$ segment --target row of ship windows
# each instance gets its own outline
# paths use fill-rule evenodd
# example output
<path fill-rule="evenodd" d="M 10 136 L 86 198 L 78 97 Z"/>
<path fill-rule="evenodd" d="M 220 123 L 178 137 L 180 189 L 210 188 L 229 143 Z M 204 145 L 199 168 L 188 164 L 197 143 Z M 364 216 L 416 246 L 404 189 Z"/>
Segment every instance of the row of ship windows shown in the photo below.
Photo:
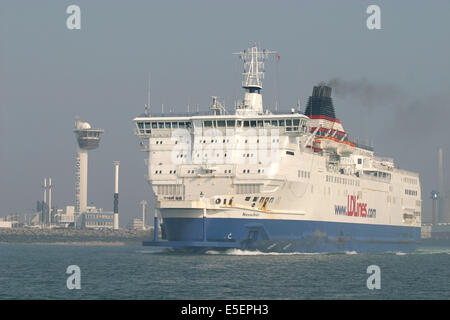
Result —
<path fill-rule="evenodd" d="M 305 178 L 310 179 L 310 172 L 301 170 L 299 170 L 298 173 L 298 177 L 301 178 Z"/>
<path fill-rule="evenodd" d="M 239 184 L 235 185 L 235 193 L 240 194 L 258 193 L 261 192 L 261 185 L 259 184 Z"/>
<path fill-rule="evenodd" d="M 229 143 L 229 139 L 223 139 L 223 143 Z M 210 143 L 218 143 L 217 139 L 215 140 L 211 140 Z M 199 143 L 205 143 L 208 141 L 204 140 L 199 140 Z M 259 140 L 258 141 L 259 143 Z"/>
<path fill-rule="evenodd" d="M 417 179 L 410 178 L 408 177 L 404 177 L 403 179 L 402 177 L 402 182 L 410 184 L 417 185 Z"/>
<path fill-rule="evenodd" d="M 215 204 L 221 204 L 222 202 L 222 200 L 219 198 L 217 198 L 215 202 L 217 203 Z M 224 197 L 223 201 L 223 205 L 227 205 L 227 199 L 225 198 Z M 230 200 L 229 198 L 228 205 L 232 205 L 233 199 L 232 197 Z"/>
<path fill-rule="evenodd" d="M 187 157 L 187 155 L 180 154 L 176 156 L 178 157 L 176 158 L 180 158 Z M 246 156 L 249 157 L 253 157 L 253 154 L 243 154 L 244 159 Z M 220 157 L 221 155 L 222 154 L 218 153 L 217 152 L 216 157 Z M 206 152 L 204 155 L 204 158 L 207 158 L 208 156 L 208 155 Z M 227 153 L 224 153 L 223 156 L 226 157 L 227 157 Z M 197 158 L 200 157 L 200 154 L 196 154 Z"/>
<path fill-rule="evenodd" d="M 418 192 L 414 190 L 405 189 L 405 195 L 416 196 L 418 195 Z"/>
<path fill-rule="evenodd" d="M 225 125 L 225 120 L 213 121 L 203 121 L 203 128 L 238 128 L 242 127 L 247 128 L 260 128 L 267 127 L 265 128 L 283 127 L 287 131 L 297 131 L 306 132 L 307 128 L 304 122 L 297 119 L 292 120 L 288 119 L 284 120 L 255 120 L 251 121 L 231 120 L 226 121 L 227 125 Z M 192 127 L 191 122 L 138 122 L 137 124 L 140 134 L 150 134 L 152 129 L 154 130 L 163 129 L 188 129 Z"/>
<path fill-rule="evenodd" d="M 196 170 L 188 170 L 187 173 L 190 174 L 195 174 L 196 172 Z M 227 174 L 232 172 L 232 171 L 231 169 L 227 169 L 223 171 L 225 172 L 223 173 Z"/>
<path fill-rule="evenodd" d="M 169 129 L 174 128 L 172 129 L 183 128 L 191 128 L 191 122 L 138 122 L 137 125 L 139 129 Z"/>
<path fill-rule="evenodd" d="M 205 128 L 220 127 L 224 128 L 226 127 L 230 128 L 239 127 L 250 127 L 254 128 L 259 127 L 259 128 L 266 127 L 295 127 L 291 129 L 296 132 L 300 126 L 306 131 L 306 121 L 298 119 L 284 119 L 280 120 L 270 119 L 265 120 L 207 120 L 203 121 L 203 127 Z"/>
<path fill-rule="evenodd" d="M 386 180 L 390 180 L 391 178 L 391 174 L 386 172 L 369 170 L 364 170 L 363 172 L 365 176 L 367 176 L 371 178 L 381 179 Z"/>
<path fill-rule="evenodd" d="M 156 192 L 158 196 L 182 196 L 184 193 L 184 186 L 182 185 L 170 184 L 172 185 L 155 185 L 156 189 Z"/>
<path fill-rule="evenodd" d="M 243 158 L 247 157 L 248 158 L 252 157 L 253 159 L 254 155 L 252 152 L 251 154 L 249 153 L 245 154 L 244 152 L 243 157 Z M 187 155 L 188 154 L 179 154 L 178 153 L 177 158 L 181 158 L 185 157 L 186 159 Z M 217 153 L 216 156 L 217 157 L 219 158 L 222 155 L 219 153 Z M 208 157 L 208 154 L 206 152 L 203 157 L 206 158 Z M 223 157 L 227 157 L 227 153 L 225 153 L 224 152 Z M 196 154 L 197 158 L 201 157 L 200 156 L 200 154 Z"/>
<path fill-rule="evenodd" d="M 248 169 L 244 169 L 242 173 L 246 173 L 248 174 L 252 172 Z M 263 169 L 259 169 L 258 168 L 257 173 L 263 173 L 266 171 Z"/>
<path fill-rule="evenodd" d="M 248 169 L 245 169 L 241 172 L 248 175 L 251 171 Z M 190 174 L 194 174 L 197 172 L 194 170 L 188 170 L 187 173 Z M 226 169 L 228 170 L 224 170 L 224 172 L 225 174 L 230 173 L 232 173 L 232 170 L 230 169 Z M 266 171 L 263 169 L 258 169 L 257 173 L 263 173 Z M 162 170 L 157 170 L 156 169 L 155 174 L 162 174 Z M 169 174 L 176 174 L 176 170 L 171 170 L 170 169 Z"/>
<path fill-rule="evenodd" d="M 215 139 L 210 140 L 210 143 L 218 143 L 218 141 L 217 139 Z M 202 142 L 203 144 L 207 143 L 207 140 L 199 140 L 200 145 Z M 229 139 L 223 139 L 222 143 L 229 143 Z M 272 142 L 279 142 L 279 139 L 272 139 Z M 248 143 L 249 140 L 247 139 L 243 141 L 246 143 Z M 257 138 L 256 143 L 258 143 L 261 141 L 258 139 Z M 237 140 L 236 143 L 239 143 L 239 140 Z"/>
<path fill-rule="evenodd" d="M 208 154 L 206 152 L 204 155 L 204 158 L 207 158 Z M 218 153 L 217 152 L 216 157 L 220 157 L 220 153 Z M 224 153 L 223 156 L 226 157 L 227 157 L 227 153 Z M 200 157 L 200 154 L 197 154 L 197 158 Z"/>
<path fill-rule="evenodd" d="M 267 203 L 272 203 L 274 201 L 274 197 L 260 197 L 260 198 L 256 196 L 252 198 L 252 197 L 251 196 L 247 196 L 246 198 L 245 196 L 245 201 L 250 201 L 252 199 L 252 202 L 257 202 L 259 198 L 261 200 L 258 202 L 262 203 L 262 202 L 267 200 L 269 202 Z"/>
<path fill-rule="evenodd" d="M 245 154 L 244 152 L 243 157 L 243 158 L 247 157 L 248 158 L 252 157 L 253 159 L 254 155 L 252 152 L 251 154 L 249 153 Z M 185 157 L 186 159 L 187 155 L 185 154 L 179 154 L 178 153 L 177 158 L 181 158 Z M 221 157 L 221 155 L 222 154 L 218 153 L 216 155 L 217 158 Z M 206 158 L 208 157 L 208 154 L 206 152 L 203 157 Z M 225 153 L 224 152 L 223 157 L 227 157 L 227 153 Z M 197 158 L 201 157 L 200 156 L 200 154 L 196 154 Z"/>
<path fill-rule="evenodd" d="M 157 170 L 156 169 L 155 174 L 162 174 L 162 170 Z M 176 170 L 171 170 L 170 169 L 169 174 L 175 174 L 176 172 Z"/>
<path fill-rule="evenodd" d="M 229 127 L 227 128 L 244 127 L 260 128 L 267 127 L 289 127 L 292 131 L 297 131 L 300 126 L 304 130 L 306 130 L 306 121 L 298 119 L 284 119 L 280 120 L 270 119 L 265 120 L 204 120 L 202 123 L 204 128 L 222 128 Z M 137 122 L 138 129 L 168 129 L 189 128 L 193 127 L 191 122 Z"/>
<path fill-rule="evenodd" d="M 326 182 L 337 183 L 347 185 L 356 186 L 360 186 L 360 182 L 356 180 L 344 178 L 343 177 L 331 176 L 327 175 L 326 178 Z"/>
<path fill-rule="evenodd" d="M 156 139 L 155 144 L 163 144 L 163 141 L 161 140 L 157 140 Z M 279 142 L 279 139 L 272 139 L 272 143 Z M 223 143 L 229 143 L 229 139 L 223 139 Z M 199 140 L 199 143 L 207 143 L 207 141 L 205 140 Z M 215 140 L 211 140 L 210 144 L 211 143 L 218 143 L 217 139 Z M 256 143 L 258 143 L 261 141 L 258 139 L 257 138 Z M 175 144 L 178 144 L 178 140 L 175 140 Z M 243 142 L 248 143 L 248 139 Z M 239 141 L 240 140 L 237 140 L 237 144 Z"/>

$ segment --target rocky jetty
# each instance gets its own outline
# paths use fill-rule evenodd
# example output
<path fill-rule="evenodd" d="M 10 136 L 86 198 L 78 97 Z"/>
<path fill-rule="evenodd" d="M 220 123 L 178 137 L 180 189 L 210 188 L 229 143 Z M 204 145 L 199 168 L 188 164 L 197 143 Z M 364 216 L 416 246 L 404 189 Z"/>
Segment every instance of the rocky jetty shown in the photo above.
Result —
<path fill-rule="evenodd" d="M 18 228 L 6 229 L 0 228 L 0 243 L 8 243 L 49 244 L 53 243 L 58 244 L 96 244 L 103 245 L 111 244 L 134 245 L 141 245 L 144 240 L 148 240 L 153 238 L 153 230 L 129 230 L 125 229 L 117 230 L 88 230 L 66 229 L 51 229 L 29 228 Z"/>

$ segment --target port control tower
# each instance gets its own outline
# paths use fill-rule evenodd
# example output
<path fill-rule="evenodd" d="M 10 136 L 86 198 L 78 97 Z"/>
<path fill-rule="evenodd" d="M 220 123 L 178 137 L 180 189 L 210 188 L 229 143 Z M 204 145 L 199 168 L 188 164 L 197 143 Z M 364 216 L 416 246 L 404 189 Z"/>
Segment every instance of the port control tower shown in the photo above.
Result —
<path fill-rule="evenodd" d="M 93 129 L 89 123 L 76 119 L 74 131 L 77 141 L 76 173 L 75 194 L 75 214 L 85 213 L 87 210 L 87 186 L 88 164 L 88 151 L 99 147 L 100 139 L 100 134 L 105 131 L 101 129 Z"/>

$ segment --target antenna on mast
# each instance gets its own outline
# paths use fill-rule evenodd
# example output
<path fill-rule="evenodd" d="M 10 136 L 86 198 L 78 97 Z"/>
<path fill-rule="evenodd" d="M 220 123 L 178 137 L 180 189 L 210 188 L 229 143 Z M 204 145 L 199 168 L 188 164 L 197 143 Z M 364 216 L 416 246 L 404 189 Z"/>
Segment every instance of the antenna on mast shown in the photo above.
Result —
<path fill-rule="evenodd" d="M 270 54 L 277 53 L 274 51 L 269 51 L 265 49 L 260 50 L 256 44 L 255 44 L 250 48 L 241 52 L 233 53 L 239 55 L 240 59 L 244 61 L 244 66 L 242 86 L 245 90 L 245 96 L 243 105 L 237 111 L 248 113 L 263 113 L 263 109 L 261 91 L 262 87 L 262 80 L 264 77 L 264 62 Z"/>
<path fill-rule="evenodd" d="M 265 49 L 260 50 L 255 43 L 251 48 L 232 54 L 237 54 L 244 63 L 244 71 L 242 74 L 244 77 L 242 84 L 242 87 L 246 89 L 253 89 L 258 91 L 262 89 L 262 80 L 264 77 L 264 61 L 268 58 L 269 54 L 275 54 L 275 51 L 269 51 Z"/>
<path fill-rule="evenodd" d="M 279 107 L 279 92 L 278 75 L 278 71 L 279 67 L 278 64 L 280 60 L 280 55 L 277 55 L 276 69 L 275 80 L 275 91 L 276 89 L 275 95 L 275 99 L 276 111 L 278 111 Z"/>
<path fill-rule="evenodd" d="M 150 110 L 150 87 L 151 75 L 149 71 L 148 80 L 148 89 L 147 104 L 145 104 L 144 112 L 145 116 L 149 116 Z"/>

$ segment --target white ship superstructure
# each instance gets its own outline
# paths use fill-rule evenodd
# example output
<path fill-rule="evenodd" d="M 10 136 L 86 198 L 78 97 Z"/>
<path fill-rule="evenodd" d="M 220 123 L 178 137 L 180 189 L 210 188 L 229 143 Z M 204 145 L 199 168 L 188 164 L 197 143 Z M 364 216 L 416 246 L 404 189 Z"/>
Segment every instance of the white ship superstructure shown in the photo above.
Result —
<path fill-rule="evenodd" d="M 157 199 L 157 207 L 162 217 L 162 230 L 167 240 L 145 244 L 178 247 L 198 247 L 253 248 L 258 250 L 287 252 L 291 251 L 386 250 L 405 245 L 412 248 L 419 238 L 421 222 L 421 197 L 419 174 L 396 168 L 392 159 L 376 157 L 372 148 L 353 143 L 335 115 L 331 97 L 331 88 L 322 83 L 315 87 L 304 114 L 292 108 L 290 113 L 275 113 L 263 108 L 262 91 L 263 63 L 269 52 L 254 47 L 239 54 L 244 61 L 244 99 L 232 115 L 227 113 L 214 96 L 210 114 L 160 115 L 148 115 L 135 118 L 137 136 L 143 139 L 142 150 L 148 153 L 148 180 Z"/>

